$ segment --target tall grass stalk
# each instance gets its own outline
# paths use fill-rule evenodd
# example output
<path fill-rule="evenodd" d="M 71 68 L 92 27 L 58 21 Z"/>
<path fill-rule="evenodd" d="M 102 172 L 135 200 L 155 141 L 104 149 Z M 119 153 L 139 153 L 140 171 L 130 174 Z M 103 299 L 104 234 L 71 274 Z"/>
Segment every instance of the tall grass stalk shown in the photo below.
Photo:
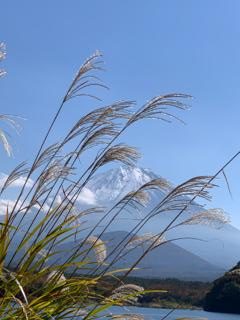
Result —
<path fill-rule="evenodd" d="M 23 186 L 18 192 L 13 206 L 7 208 L 0 226 L 0 319 L 73 319 L 77 317 L 84 319 L 99 319 L 101 312 L 113 319 L 143 319 L 142 315 L 110 315 L 107 309 L 113 305 L 121 305 L 129 301 L 135 301 L 137 296 L 144 293 L 144 288 L 133 290 L 133 286 L 123 286 L 126 278 L 130 273 L 149 252 L 171 240 L 163 238 L 170 229 L 183 224 L 196 224 L 216 221 L 222 223 L 227 221 L 221 211 L 203 211 L 187 219 L 178 220 L 197 198 L 210 199 L 209 191 L 215 186 L 214 179 L 222 173 L 226 178 L 224 170 L 239 154 L 239 152 L 231 159 L 213 176 L 203 176 L 195 177 L 174 188 L 163 178 L 154 179 L 127 194 L 111 208 L 104 208 L 96 206 L 87 208 L 79 207 L 78 198 L 100 169 L 116 162 L 131 166 L 135 165 L 140 155 L 136 149 L 118 141 L 122 135 L 133 125 L 143 120 L 154 119 L 167 122 L 178 121 L 182 122 L 177 112 L 186 110 L 189 106 L 184 102 L 192 97 L 186 94 L 176 93 L 166 94 L 155 97 L 140 107 L 133 101 L 118 101 L 106 106 L 101 106 L 79 118 L 60 141 L 48 146 L 48 140 L 63 109 L 70 103 L 81 104 L 81 97 L 102 101 L 93 93 L 96 88 L 107 88 L 95 73 L 102 70 L 101 53 L 97 52 L 86 60 L 80 68 L 63 97 L 43 140 L 30 166 L 25 163 L 18 165 L 9 175 L 0 191 L 1 196 L 6 194 L 10 186 L 21 177 L 25 177 Z M 163 190 L 166 196 L 142 218 L 136 222 L 129 234 L 109 253 L 101 237 L 106 233 L 126 209 L 131 213 L 148 207 L 149 191 Z M 157 234 L 140 235 L 142 228 L 155 217 L 169 211 L 176 212 L 175 216 L 169 224 Z M 127 269 L 117 270 L 115 265 L 121 257 L 143 243 L 144 247 L 142 255 Z M 60 245 L 74 239 L 76 244 L 74 251 L 60 263 L 53 258 L 58 256 Z M 101 281 L 109 277 L 119 279 L 111 289 L 108 296 L 103 295 L 96 289 Z M 6 152 L 11 156 L 11 148 L 5 133 L 1 129 L 0 137 Z M 96 223 L 89 228 L 84 226 L 84 218 L 101 214 Z M 0 119 L 17 128 L 16 119 L 8 115 L 0 115 Z M 87 152 L 91 160 L 84 167 L 81 161 Z M 0 44 L 0 59 L 4 58 L 4 46 Z M 34 181 L 28 189 L 29 180 Z M 94 260 L 91 253 L 95 254 Z"/>

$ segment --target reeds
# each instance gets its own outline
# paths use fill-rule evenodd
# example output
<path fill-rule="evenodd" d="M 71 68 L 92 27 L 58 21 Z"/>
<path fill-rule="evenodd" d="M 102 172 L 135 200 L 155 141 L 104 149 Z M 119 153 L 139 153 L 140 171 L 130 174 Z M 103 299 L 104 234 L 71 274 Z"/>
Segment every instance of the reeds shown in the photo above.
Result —
<path fill-rule="evenodd" d="M 165 235 L 168 230 L 183 224 L 220 224 L 228 222 L 222 211 L 212 210 L 201 212 L 185 219 L 178 220 L 193 203 L 197 197 L 210 200 L 209 192 L 215 185 L 212 181 L 225 169 L 226 165 L 213 176 L 205 176 L 195 177 L 174 188 L 163 178 L 154 179 L 126 195 L 111 208 L 93 207 L 86 208 L 79 206 L 78 199 L 91 179 L 95 176 L 99 169 L 115 162 L 133 166 L 140 156 L 139 152 L 133 147 L 118 141 L 123 133 L 133 124 L 146 119 L 155 119 L 171 122 L 175 120 L 182 122 L 176 111 L 183 111 L 189 108 L 185 101 L 190 95 L 175 93 L 157 96 L 139 108 L 134 101 L 119 101 L 107 106 L 101 106 L 79 118 L 61 140 L 51 145 L 47 145 L 48 139 L 63 108 L 74 98 L 79 99 L 83 96 L 100 100 L 95 94 L 86 91 L 105 86 L 96 74 L 101 70 L 101 54 L 96 51 L 80 68 L 66 92 L 38 151 L 31 165 L 27 167 L 26 163 L 21 163 L 8 176 L 0 191 L 1 195 L 5 194 L 10 186 L 20 178 L 25 177 L 13 206 L 5 211 L 5 219 L 0 226 L 0 251 L 1 255 L 0 284 L 0 319 L 64 319 L 82 315 L 82 319 L 97 319 L 99 314 L 115 304 L 122 304 L 127 301 L 136 301 L 137 295 L 144 294 L 144 288 L 134 288 L 130 285 L 124 285 L 124 279 L 138 264 L 147 253 L 166 242 Z M 136 223 L 127 237 L 111 251 L 107 252 L 107 248 L 101 237 L 114 223 L 124 210 L 130 212 L 141 211 L 143 207 L 148 207 L 149 191 L 162 190 L 166 195 L 160 202 Z M 141 234 L 142 228 L 156 216 L 169 211 L 174 212 L 175 216 L 168 226 L 157 234 Z M 135 263 L 126 270 L 112 270 L 117 262 L 126 253 L 141 245 L 144 252 Z M 119 278 L 120 288 L 113 287 L 108 298 L 100 295 L 95 289 L 99 281 L 110 276 Z M 76 244 L 72 252 L 61 252 L 63 259 L 60 264 L 53 258 L 59 256 L 60 245 L 74 239 Z M 102 213 L 95 226 L 85 228 L 84 219 Z M 0 130 L 0 136 L 6 152 L 11 155 L 11 147 L 4 133 Z M 113 315 L 111 319 L 144 319 L 141 315 L 125 315 Z M 0 118 L 16 128 L 15 118 L 3 114 Z M 88 151 L 92 159 L 84 166 L 80 161 Z M 4 46 L 0 45 L 0 59 L 4 57 Z M 109 263 L 109 258 L 114 256 L 116 249 L 118 253 Z M 126 247 L 121 246 L 126 240 Z M 94 251 L 95 258 L 90 254 Z"/>

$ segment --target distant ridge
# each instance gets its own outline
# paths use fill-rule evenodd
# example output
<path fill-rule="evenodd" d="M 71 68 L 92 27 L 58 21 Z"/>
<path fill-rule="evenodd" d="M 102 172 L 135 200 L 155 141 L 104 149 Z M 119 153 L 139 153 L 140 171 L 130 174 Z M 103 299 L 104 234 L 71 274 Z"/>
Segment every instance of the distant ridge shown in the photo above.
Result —
<path fill-rule="evenodd" d="M 146 278 L 154 278 L 158 279 L 175 278 L 182 280 L 193 281 L 203 281 L 207 282 L 215 279 L 223 274 L 224 270 L 213 265 L 202 259 L 196 255 L 189 252 L 173 243 L 167 243 L 150 252 L 137 266 L 138 270 L 132 272 L 131 276 Z M 101 239 L 107 244 L 107 252 L 109 253 L 129 234 L 124 231 L 117 231 L 115 232 L 107 232 Z M 143 248 L 138 247 L 122 258 L 114 265 L 112 269 L 129 268 L 143 252 Z M 56 251 L 67 251 L 70 257 L 72 247 L 72 249 L 76 246 L 76 242 L 69 242 L 58 247 Z M 62 257 L 59 254 L 56 258 L 59 263 L 63 262 L 67 257 L 65 253 Z M 119 253 L 117 251 L 112 257 L 108 259 L 107 263 L 110 263 L 113 258 Z M 94 257 L 93 253 L 89 255 L 94 261 Z M 124 242 L 121 247 L 126 246 Z"/>

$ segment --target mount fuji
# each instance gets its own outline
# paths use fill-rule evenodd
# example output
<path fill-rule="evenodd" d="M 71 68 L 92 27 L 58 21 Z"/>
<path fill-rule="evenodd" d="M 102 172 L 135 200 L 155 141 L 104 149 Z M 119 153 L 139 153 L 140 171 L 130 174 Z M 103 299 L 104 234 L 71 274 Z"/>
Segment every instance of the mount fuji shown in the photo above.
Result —
<path fill-rule="evenodd" d="M 224 269 L 230 268 L 240 260 L 240 230 L 228 223 L 223 225 L 219 228 L 215 228 L 207 225 L 182 225 L 167 232 L 166 237 L 168 240 L 180 238 L 186 238 L 173 242 L 183 249 L 198 256 L 211 264 Z M 122 166 L 122 167 L 111 169 L 92 178 L 87 185 L 87 189 L 95 204 L 109 208 L 129 192 L 137 190 L 139 187 L 153 179 L 161 177 L 148 169 L 144 169 L 137 167 L 132 167 Z M 147 206 L 139 211 L 131 213 L 124 211 L 116 219 L 111 225 L 107 231 L 111 232 L 116 231 L 131 231 L 132 227 L 136 224 L 136 220 L 140 219 L 163 199 L 166 194 L 164 191 L 150 191 L 150 200 Z M 167 211 L 162 213 L 154 218 L 140 230 L 140 234 L 148 232 L 157 233 L 161 232 L 171 220 L 176 216 L 176 212 Z M 190 216 L 195 213 L 204 210 L 197 203 L 193 203 L 184 214 L 185 218 Z M 168 184 L 173 188 L 173 184 Z"/>

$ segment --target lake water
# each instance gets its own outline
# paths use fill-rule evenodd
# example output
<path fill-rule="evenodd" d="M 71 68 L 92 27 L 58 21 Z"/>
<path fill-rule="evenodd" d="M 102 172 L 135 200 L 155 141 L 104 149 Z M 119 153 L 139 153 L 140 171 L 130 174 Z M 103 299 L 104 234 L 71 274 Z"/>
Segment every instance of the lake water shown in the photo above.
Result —
<path fill-rule="evenodd" d="M 186 309 L 182 310 L 176 310 L 167 317 L 166 320 L 175 320 L 179 318 L 188 317 L 193 319 L 210 320 L 240 320 L 240 315 L 229 314 L 217 313 L 207 312 L 200 310 L 189 310 Z M 152 308 L 147 308 L 129 307 L 125 308 L 125 310 L 119 307 L 113 307 L 115 308 L 111 308 L 111 312 L 115 314 L 128 313 L 139 314 L 144 315 L 145 319 L 148 320 L 159 320 L 161 319 L 171 311 L 171 310 L 166 309 Z"/>

